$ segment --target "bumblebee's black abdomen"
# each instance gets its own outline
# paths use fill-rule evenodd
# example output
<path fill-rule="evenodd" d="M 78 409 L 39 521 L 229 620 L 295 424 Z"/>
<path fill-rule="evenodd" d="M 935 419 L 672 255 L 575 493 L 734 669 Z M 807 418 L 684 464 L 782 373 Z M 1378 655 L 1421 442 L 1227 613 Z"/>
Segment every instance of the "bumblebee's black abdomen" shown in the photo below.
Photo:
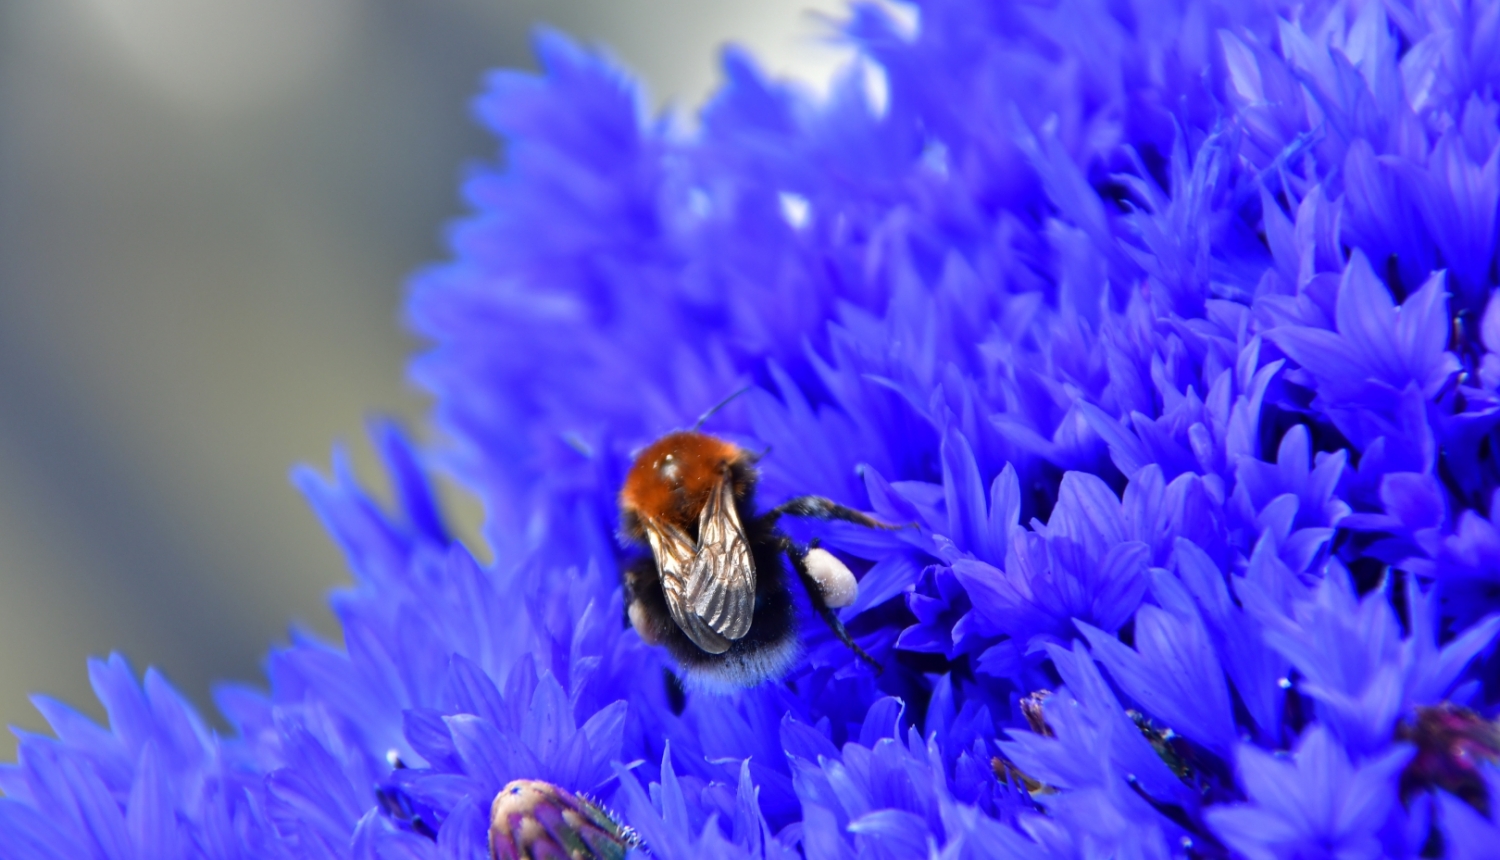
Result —
<path fill-rule="evenodd" d="M 776 529 L 762 525 L 749 506 L 754 503 L 748 500 L 739 509 L 756 569 L 755 607 L 749 631 L 721 654 L 712 654 L 700 649 L 672 620 L 653 557 L 642 557 L 625 573 L 629 599 L 638 603 L 648 629 L 641 635 L 664 646 L 684 670 L 686 685 L 731 688 L 748 687 L 785 674 L 799 655 L 799 641 L 796 632 L 796 611 L 788 581 L 788 573 Z"/>

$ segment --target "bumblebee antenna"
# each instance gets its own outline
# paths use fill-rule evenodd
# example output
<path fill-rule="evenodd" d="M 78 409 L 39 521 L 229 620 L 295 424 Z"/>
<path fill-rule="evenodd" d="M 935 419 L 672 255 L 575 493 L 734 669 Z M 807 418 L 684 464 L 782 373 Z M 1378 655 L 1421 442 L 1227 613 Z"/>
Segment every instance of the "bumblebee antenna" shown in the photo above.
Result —
<path fill-rule="evenodd" d="M 742 394 L 750 390 L 752 386 L 748 385 L 732 393 L 703 413 L 692 427 L 691 430 L 695 432 L 711 417 L 729 403 Z"/>

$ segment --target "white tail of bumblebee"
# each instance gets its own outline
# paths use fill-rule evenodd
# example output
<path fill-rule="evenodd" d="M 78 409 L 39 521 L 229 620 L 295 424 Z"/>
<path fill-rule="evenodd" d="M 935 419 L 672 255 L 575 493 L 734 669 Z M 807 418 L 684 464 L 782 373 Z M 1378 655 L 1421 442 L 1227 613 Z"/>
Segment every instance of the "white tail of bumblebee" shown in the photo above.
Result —
<path fill-rule="evenodd" d="M 807 571 L 818 585 L 824 601 L 829 606 L 835 608 L 845 607 L 853 603 L 856 596 L 858 583 L 851 571 L 844 563 L 827 551 L 817 546 L 808 551 L 805 560 Z"/>

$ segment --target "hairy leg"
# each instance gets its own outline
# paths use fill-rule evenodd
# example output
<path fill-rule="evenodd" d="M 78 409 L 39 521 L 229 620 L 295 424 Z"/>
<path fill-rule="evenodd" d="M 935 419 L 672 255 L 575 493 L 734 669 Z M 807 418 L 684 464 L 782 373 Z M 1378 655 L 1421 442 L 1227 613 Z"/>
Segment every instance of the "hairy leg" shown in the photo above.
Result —
<path fill-rule="evenodd" d="M 839 504 L 825 497 L 806 495 L 793 498 L 773 508 L 763 516 L 770 523 L 775 523 L 782 515 L 787 515 L 825 520 L 841 520 L 876 529 L 894 529 L 899 527 L 883 523 L 861 512 Z"/>
<path fill-rule="evenodd" d="M 834 611 L 825 600 L 821 587 L 814 577 L 809 573 L 806 562 L 807 550 L 788 538 L 782 537 L 780 541 L 781 549 L 790 560 L 815 609 L 839 640 L 849 648 L 878 674 L 883 671 L 883 667 L 854 641 Z"/>

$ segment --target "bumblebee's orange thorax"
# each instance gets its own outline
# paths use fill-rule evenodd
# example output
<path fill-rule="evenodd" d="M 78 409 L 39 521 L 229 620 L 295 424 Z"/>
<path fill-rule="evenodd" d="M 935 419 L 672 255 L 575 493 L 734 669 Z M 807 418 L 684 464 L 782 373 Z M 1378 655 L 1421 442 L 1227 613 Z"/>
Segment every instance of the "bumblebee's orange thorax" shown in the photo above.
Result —
<path fill-rule="evenodd" d="M 642 517 L 668 522 L 690 534 L 696 533 L 697 518 L 710 493 L 725 476 L 725 470 L 744 456 L 740 448 L 726 441 L 699 432 L 683 431 L 666 435 L 642 451 L 627 475 L 620 497 L 621 507 Z"/>

